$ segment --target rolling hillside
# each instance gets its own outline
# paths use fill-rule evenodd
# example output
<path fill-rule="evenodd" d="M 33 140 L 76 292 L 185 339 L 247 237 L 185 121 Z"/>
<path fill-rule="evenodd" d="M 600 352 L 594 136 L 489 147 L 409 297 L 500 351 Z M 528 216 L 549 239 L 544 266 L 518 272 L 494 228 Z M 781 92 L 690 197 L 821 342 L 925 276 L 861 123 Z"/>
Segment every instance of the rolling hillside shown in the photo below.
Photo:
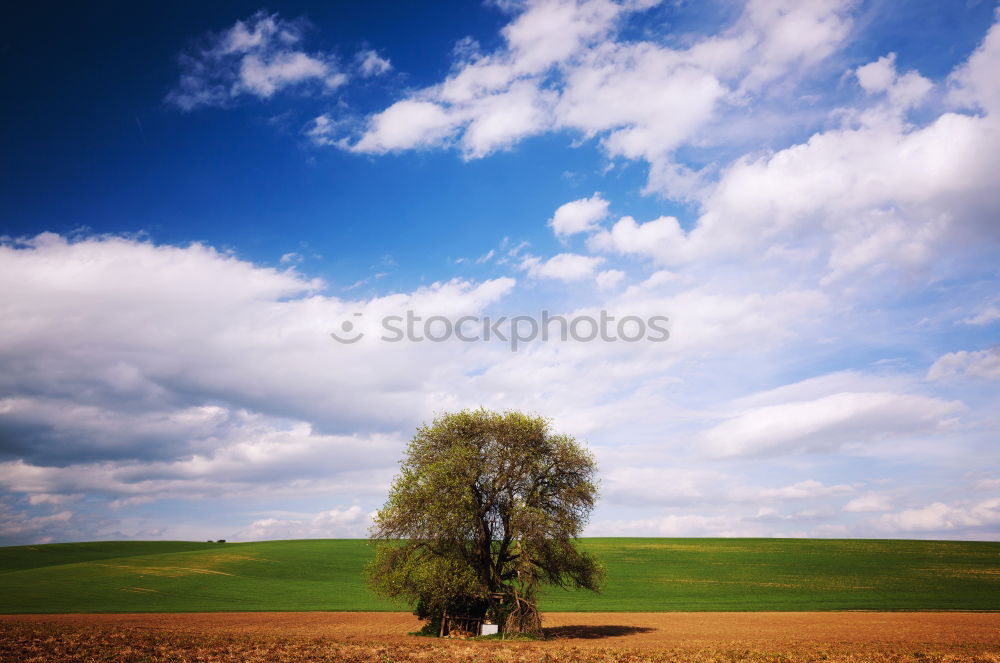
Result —
<path fill-rule="evenodd" d="M 584 539 L 580 544 L 608 565 L 608 578 L 603 594 L 547 590 L 541 606 L 546 611 L 897 610 L 1000 610 L 1000 543 L 850 540 L 752 539 L 593 539 Z M 375 597 L 364 586 L 361 571 L 372 551 L 364 540 L 298 540 L 219 544 L 184 542 L 97 542 L 0 548 L 0 613 L 359 610 L 401 610 L 407 607 Z"/>

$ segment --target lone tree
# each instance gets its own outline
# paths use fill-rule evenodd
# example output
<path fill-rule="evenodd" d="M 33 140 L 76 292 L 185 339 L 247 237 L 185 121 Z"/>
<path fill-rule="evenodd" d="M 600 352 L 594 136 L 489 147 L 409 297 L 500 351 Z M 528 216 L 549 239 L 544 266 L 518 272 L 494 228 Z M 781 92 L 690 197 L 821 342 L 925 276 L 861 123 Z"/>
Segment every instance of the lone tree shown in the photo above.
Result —
<path fill-rule="evenodd" d="M 604 569 L 589 555 L 578 550 L 574 543 L 586 522 L 596 500 L 596 466 L 592 456 L 570 436 L 551 432 L 547 419 L 511 411 L 500 413 L 479 409 L 446 414 L 419 428 L 411 441 L 386 503 L 374 519 L 370 538 L 377 543 L 376 556 L 367 569 L 368 582 L 380 595 L 404 599 L 416 606 L 416 615 L 431 621 L 424 629 L 438 633 L 445 616 L 493 619 L 503 631 L 539 634 L 542 628 L 536 602 L 540 584 L 598 591 Z"/>

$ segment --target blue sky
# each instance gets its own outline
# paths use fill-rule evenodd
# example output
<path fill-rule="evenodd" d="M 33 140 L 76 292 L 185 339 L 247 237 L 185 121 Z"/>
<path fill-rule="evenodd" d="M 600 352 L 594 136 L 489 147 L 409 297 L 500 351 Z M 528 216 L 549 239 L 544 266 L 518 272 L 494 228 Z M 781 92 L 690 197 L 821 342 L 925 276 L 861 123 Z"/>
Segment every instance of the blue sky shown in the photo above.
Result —
<path fill-rule="evenodd" d="M 998 285 L 1000 130 L 1000 26 L 992 2 L 792 0 L 733 2 L 502 1 L 484 3 L 310 3 L 68 7 L 57 14 L 26 8 L 3 28 L 5 106 L 0 214 L 0 543 L 127 538 L 250 539 L 363 536 L 414 427 L 445 410 L 478 406 L 535 410 L 594 449 L 602 468 L 602 496 L 588 535 L 890 537 L 995 539 L 1000 535 Z M 543 310 L 572 319 L 608 315 L 670 318 L 668 341 L 534 340 L 514 351 L 502 342 L 386 342 L 378 337 L 384 316 L 539 316 Z M 351 345 L 330 338 L 346 320 L 365 336 Z"/>

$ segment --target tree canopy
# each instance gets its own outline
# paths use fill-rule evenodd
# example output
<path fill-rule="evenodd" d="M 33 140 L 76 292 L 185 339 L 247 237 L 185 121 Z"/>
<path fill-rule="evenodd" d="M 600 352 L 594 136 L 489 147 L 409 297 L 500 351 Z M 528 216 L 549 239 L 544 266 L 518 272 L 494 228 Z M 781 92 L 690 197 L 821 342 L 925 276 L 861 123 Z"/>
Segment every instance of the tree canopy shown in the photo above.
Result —
<path fill-rule="evenodd" d="M 570 436 L 552 432 L 547 419 L 511 411 L 501 413 L 480 409 L 445 414 L 418 429 L 409 446 L 386 502 L 375 518 L 370 537 L 378 543 L 375 559 L 368 567 L 368 582 L 382 595 L 401 598 L 417 605 L 419 616 L 432 619 L 459 610 L 472 617 L 491 616 L 506 631 L 540 631 L 536 600 L 540 584 L 597 591 L 604 572 L 601 565 L 574 545 L 596 501 L 596 465 L 592 455 Z"/>

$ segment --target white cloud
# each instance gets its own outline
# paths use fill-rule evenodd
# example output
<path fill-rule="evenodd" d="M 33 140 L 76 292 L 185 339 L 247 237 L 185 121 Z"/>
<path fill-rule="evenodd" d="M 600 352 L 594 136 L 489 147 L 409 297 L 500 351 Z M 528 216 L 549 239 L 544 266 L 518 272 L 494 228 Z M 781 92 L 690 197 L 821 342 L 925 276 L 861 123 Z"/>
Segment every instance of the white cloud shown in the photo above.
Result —
<path fill-rule="evenodd" d="M 675 290 L 676 286 L 670 272 L 662 271 L 654 274 L 642 284 L 625 289 L 621 306 L 627 305 L 635 314 L 666 315 L 671 319 L 670 350 L 684 356 L 698 356 L 698 352 L 710 354 L 749 351 L 754 348 L 773 348 L 793 340 L 803 328 L 813 324 L 827 312 L 830 302 L 818 291 L 785 290 L 772 293 L 753 292 L 742 294 L 702 286 L 685 289 L 666 295 L 660 293 L 660 289 Z"/>
<path fill-rule="evenodd" d="M 630 287 L 625 294 L 625 298 L 629 299 L 646 297 L 650 293 L 659 291 L 659 289 L 668 284 L 676 284 L 679 280 L 679 275 L 668 270 L 657 270 L 646 279 L 637 285 Z"/>
<path fill-rule="evenodd" d="M 296 519 L 266 518 L 255 521 L 234 536 L 232 540 L 249 541 L 318 538 L 364 538 L 367 534 L 367 529 L 370 523 L 370 514 L 366 514 L 358 505 L 342 509 L 331 509 L 308 517 Z"/>
<path fill-rule="evenodd" d="M 814 500 L 820 501 L 853 493 L 856 489 L 846 484 L 826 485 L 810 478 L 782 487 L 763 487 L 747 483 L 748 477 L 707 469 L 698 465 L 687 467 L 650 467 L 618 466 L 607 472 L 602 485 L 605 498 L 619 504 L 714 508 L 722 506 L 797 503 Z M 777 513 L 773 507 L 766 507 L 771 513 Z"/>
<path fill-rule="evenodd" d="M 627 10 L 626 5 L 603 0 L 557 0 L 528 3 L 526 10 L 502 30 L 510 52 L 510 66 L 518 73 L 533 74 L 542 72 L 552 65 L 565 60 L 576 53 L 585 45 L 601 37 L 609 31 L 620 14 Z"/>
<path fill-rule="evenodd" d="M 995 306 L 990 306 L 975 315 L 961 321 L 965 324 L 977 326 L 981 326 L 990 324 L 995 321 L 1000 320 L 1000 309 Z"/>
<path fill-rule="evenodd" d="M 498 150 L 507 148 L 520 139 L 540 132 L 548 127 L 552 95 L 527 82 L 519 81 L 512 84 L 507 90 L 480 97 L 471 103 L 470 107 L 457 115 L 468 121 L 462 136 L 463 153 L 469 158 L 478 158 Z"/>
<path fill-rule="evenodd" d="M 704 501 L 729 501 L 721 494 L 734 482 L 734 477 L 721 472 L 702 468 L 676 468 L 623 466 L 614 468 L 605 474 L 602 492 L 607 499 L 621 503 L 669 505 L 680 505 Z"/>
<path fill-rule="evenodd" d="M 394 104 L 369 120 L 369 129 L 363 137 L 350 148 L 355 151 L 381 153 L 397 150 L 431 146 L 439 143 L 449 136 L 457 121 L 447 110 L 432 102 L 413 100 L 404 100 Z"/>
<path fill-rule="evenodd" d="M 459 144 L 466 158 L 479 158 L 540 131 L 566 129 L 580 132 L 586 137 L 599 136 L 608 155 L 645 160 L 651 165 L 650 187 L 677 185 L 684 179 L 683 170 L 673 163 L 672 151 L 687 140 L 713 134 L 707 127 L 724 110 L 746 116 L 748 96 L 757 94 L 762 84 L 780 77 L 801 74 L 828 56 L 845 38 L 851 22 L 844 16 L 850 2 L 833 0 L 802 2 L 759 0 L 750 1 L 739 19 L 719 36 L 696 36 L 685 48 L 669 48 L 654 40 L 619 39 L 617 32 L 624 20 L 649 8 L 654 2 L 613 3 L 606 0 L 538 0 L 520 5 L 521 10 L 501 32 L 504 44 L 493 53 L 481 54 L 477 48 L 460 48 L 453 72 L 438 84 L 413 92 L 404 102 L 434 103 L 452 120 L 446 124 L 414 123 L 410 142 L 397 148 Z M 385 124 L 373 121 L 350 149 L 365 152 L 383 152 Z"/>
<path fill-rule="evenodd" d="M 779 488 L 761 490 L 761 497 L 765 498 L 790 499 L 796 500 L 821 498 L 849 494 L 854 490 L 851 486 L 842 484 L 828 486 L 812 479 Z"/>
<path fill-rule="evenodd" d="M 477 158 L 510 146 L 518 140 L 552 127 L 551 110 L 556 97 L 542 85 L 541 75 L 605 34 L 623 10 L 623 6 L 606 0 L 565 1 L 554 0 L 528 3 L 523 12 L 502 30 L 505 46 L 492 55 L 476 55 L 472 61 L 460 63 L 449 77 L 438 85 L 418 91 L 370 118 L 364 133 L 348 148 L 354 151 L 379 153 L 395 149 L 406 149 L 449 144 L 456 133 L 461 133 L 458 142 L 467 158 Z"/>
<path fill-rule="evenodd" d="M 973 377 L 994 380 L 1000 379 L 1000 346 L 995 346 L 986 350 L 980 351 L 961 351 L 945 354 L 938 358 L 928 371 L 927 379 L 932 381 L 958 377 Z"/>
<path fill-rule="evenodd" d="M 0 245 L 0 283 L 19 283 L 17 288 L 0 288 L 0 367 L 0 393 L 32 394 L 31 399 L 4 399 L 3 410 L 11 425 L 44 437 L 48 443 L 30 445 L 39 453 L 54 453 L 76 433 L 85 433 L 87 453 L 115 454 L 127 448 L 128 431 L 153 438 L 170 430 L 181 440 L 185 431 L 208 435 L 216 425 L 233 426 L 232 413 L 244 410 L 346 430 L 375 413 L 384 430 L 404 422 L 407 426 L 420 419 L 428 405 L 424 375 L 440 357 L 478 350 L 466 344 L 451 349 L 380 343 L 379 320 L 385 315 L 414 310 L 452 316 L 475 313 L 506 295 L 514 287 L 514 279 L 500 278 L 477 283 L 455 280 L 421 287 L 411 293 L 354 301 L 318 294 L 324 284 L 289 269 L 261 268 L 201 245 L 179 248 L 110 237 L 71 241 L 45 233 L 23 244 Z M 344 347 L 329 337 L 346 320 L 356 321 L 369 336 L 360 344 Z M 115 432 L 115 419 L 131 421 L 136 427 Z"/>
<path fill-rule="evenodd" d="M 614 290 L 626 276 L 624 271 L 612 269 L 603 271 L 597 274 L 595 280 L 600 290 Z"/>
<path fill-rule="evenodd" d="M 591 278 L 598 267 L 604 262 L 604 258 L 568 253 L 562 253 L 545 260 L 534 257 L 525 258 L 521 264 L 521 269 L 526 270 L 531 277 L 555 279 L 568 282 Z"/>
<path fill-rule="evenodd" d="M 1000 478 L 993 478 L 991 479 L 981 479 L 975 482 L 975 487 L 980 490 L 1000 491 Z"/>
<path fill-rule="evenodd" d="M 901 76 L 897 74 L 895 66 L 895 52 L 857 69 L 855 73 L 859 83 L 864 90 L 870 93 L 887 93 L 889 100 L 894 107 L 900 109 L 906 109 L 918 103 L 926 97 L 933 87 L 932 83 L 915 71 L 908 72 Z"/>
<path fill-rule="evenodd" d="M 1000 200 L 988 174 L 1000 169 L 1000 130 L 994 118 L 947 112 L 921 125 L 906 121 L 906 111 L 927 98 L 934 84 L 916 71 L 897 72 L 893 53 L 854 70 L 859 82 L 872 95 L 869 109 L 843 109 L 829 115 L 825 129 L 804 142 L 770 153 L 749 153 L 723 167 L 716 183 L 674 161 L 673 151 L 683 145 L 695 148 L 711 144 L 713 133 L 732 116 L 752 112 L 766 82 L 787 78 L 793 82 L 835 51 L 849 35 L 851 1 L 750 1 L 733 25 L 713 36 L 692 37 L 685 48 L 671 48 L 650 40 L 618 40 L 617 25 L 640 8 L 595 1 L 581 3 L 542 1 L 527 4 L 504 31 L 505 45 L 495 52 L 461 61 L 443 82 L 417 91 L 369 120 L 368 130 L 350 146 L 361 153 L 457 144 L 467 158 L 481 157 L 540 131 L 569 129 L 600 138 L 607 154 L 650 164 L 648 190 L 698 202 L 702 213 L 689 230 L 670 215 L 642 223 L 626 216 L 605 231 L 597 224 L 607 213 L 606 201 L 596 196 L 560 209 L 550 222 L 559 237 L 588 232 L 590 250 L 649 257 L 663 264 L 679 265 L 736 257 L 757 261 L 766 245 L 765 260 L 825 260 L 824 285 L 847 283 L 866 274 L 917 273 L 954 245 L 977 246 L 976 239 L 997 234 L 990 221 L 1000 209 Z M 988 73 L 1000 40 L 995 27 L 977 52 L 951 78 L 952 98 L 969 105 L 992 109 L 993 79 Z M 551 44 L 532 35 L 560 34 Z"/>
<path fill-rule="evenodd" d="M 280 53 L 266 61 L 255 55 L 246 55 L 240 63 L 240 78 L 242 86 L 248 91 L 262 98 L 269 98 L 280 88 L 310 79 L 327 77 L 329 70 L 328 65 L 303 53 Z M 343 75 L 334 74 L 327 79 L 327 86 L 336 87 L 347 81 Z"/>
<path fill-rule="evenodd" d="M 774 529 L 759 523 L 747 522 L 739 517 L 692 514 L 671 514 L 665 516 L 627 520 L 599 520 L 589 525 L 584 532 L 584 536 L 635 536 L 690 537 L 705 536 L 714 537 L 755 537 L 766 536 Z"/>
<path fill-rule="evenodd" d="M 1000 65 L 1000 11 L 995 10 L 996 22 L 990 28 L 982 43 L 966 62 L 950 76 L 951 89 L 950 98 L 953 103 L 968 107 L 978 108 L 992 115 L 1000 114 L 1000 84 L 995 73 Z"/>
<path fill-rule="evenodd" d="M 333 145 L 336 143 L 335 130 L 337 125 L 329 114 L 321 114 L 310 121 L 302 131 L 315 145 Z"/>
<path fill-rule="evenodd" d="M 599 193 L 595 193 L 593 196 L 565 203 L 558 208 L 549 222 L 555 234 L 562 237 L 594 230 L 599 222 L 608 216 L 608 201 L 604 200 Z"/>
<path fill-rule="evenodd" d="M 782 513 L 771 507 L 749 508 L 742 514 L 738 510 L 730 508 L 723 514 L 668 513 L 664 515 L 628 520 L 597 520 L 586 528 L 584 536 L 647 536 L 678 537 L 766 537 L 770 536 L 789 537 L 822 536 L 843 536 L 843 528 L 824 523 L 828 515 L 825 511 L 807 509 L 792 513 Z M 794 528 L 789 531 L 781 531 L 782 526 Z M 813 527 L 812 532 L 805 528 Z"/>
<path fill-rule="evenodd" d="M 392 66 L 389 60 L 380 56 L 375 50 L 365 50 L 358 53 L 356 56 L 362 76 L 367 77 L 372 77 L 384 74 L 392 70 Z"/>
<path fill-rule="evenodd" d="M 852 21 L 846 14 L 854 3 L 849 0 L 751 0 L 747 4 L 742 21 L 746 37 L 753 40 L 750 71 L 743 83 L 743 89 L 752 89 L 792 71 L 812 66 L 829 56 L 848 36 Z"/>
<path fill-rule="evenodd" d="M 838 450 L 860 449 L 887 436 L 931 433 L 949 429 L 950 417 L 962 409 L 962 404 L 924 396 L 881 392 L 866 393 L 845 392 L 828 395 L 814 400 L 792 402 L 747 409 L 705 432 L 705 442 L 714 453 L 723 456 L 755 455 L 781 453 L 802 453 Z"/>
<path fill-rule="evenodd" d="M 889 266 L 904 271 L 920 268 L 964 238 L 995 235 L 988 221 L 1000 202 L 986 174 L 1000 167 L 1000 134 L 991 119 L 946 113 L 924 128 L 911 130 L 895 121 L 884 123 L 878 115 L 868 119 L 875 123 L 817 133 L 806 142 L 756 160 L 741 159 L 726 168 L 703 202 L 703 213 L 688 233 L 671 216 L 640 224 L 628 216 L 617 222 L 611 230 L 598 232 L 589 240 L 592 250 L 646 256 L 665 264 L 681 264 L 725 256 L 745 256 L 759 261 L 762 246 L 779 247 L 786 241 L 802 246 L 811 243 L 827 257 L 827 284 L 866 270 L 883 271 Z"/>
<path fill-rule="evenodd" d="M 610 154 L 633 159 L 658 160 L 682 143 L 709 119 L 726 90 L 714 74 L 691 62 L 692 53 L 680 53 L 643 41 L 637 44 L 604 44 L 586 53 L 580 65 L 570 69 L 556 109 L 557 126 L 580 130 L 586 135 L 604 134 L 603 144 Z"/>
<path fill-rule="evenodd" d="M 855 74 L 861 87 L 870 93 L 883 92 L 889 89 L 896 78 L 895 63 L 896 54 L 891 52 L 888 56 L 884 56 L 873 62 L 857 68 Z"/>
<path fill-rule="evenodd" d="M 58 504 L 80 494 L 111 499 L 112 508 L 164 499 L 209 499 L 213 498 L 272 499 L 287 495 L 344 495 L 352 497 L 379 494 L 385 489 L 404 442 L 396 435 L 323 435 L 304 423 L 278 425 L 261 417 L 244 414 L 240 422 L 209 436 L 187 440 L 180 431 L 178 436 L 185 444 L 173 443 L 174 453 L 165 457 L 161 451 L 111 460 L 73 460 L 71 455 L 43 465 L 19 460 L 0 462 L 0 485 L 5 491 L 26 494 L 31 504 Z"/>
<path fill-rule="evenodd" d="M 226 106 L 245 94 L 266 100 L 282 89 L 309 83 L 316 83 L 321 91 L 334 90 L 347 82 L 347 75 L 340 71 L 332 54 L 321 52 L 308 53 L 298 48 L 304 37 L 304 24 L 300 21 L 287 21 L 276 15 L 260 11 L 245 21 L 241 20 L 228 29 L 207 38 L 207 45 L 190 49 L 179 57 L 181 76 L 177 85 L 165 99 L 185 111 L 204 106 Z"/>
<path fill-rule="evenodd" d="M 895 513 L 883 514 L 877 522 L 878 526 L 892 532 L 945 532 L 953 530 L 967 530 L 1000 525 L 1000 498 L 994 498 L 967 506 L 949 505 L 938 501 L 922 508 L 908 509 Z"/>
<path fill-rule="evenodd" d="M 731 166 L 706 204 L 708 210 L 689 237 L 691 253 L 716 249 L 728 250 L 760 245 L 765 239 L 774 242 L 786 235 L 823 229 L 829 242 L 828 277 L 835 280 L 865 267 L 892 264 L 904 267 L 924 265 L 939 245 L 951 218 L 959 218 L 965 211 L 954 207 L 953 200 L 970 201 L 984 191 L 982 154 L 976 143 L 994 143 L 997 135 L 975 118 L 946 114 L 927 128 L 909 133 L 878 127 L 839 130 L 813 136 L 808 143 L 780 152 L 767 160 Z M 896 211 L 885 211 L 886 206 L 894 206 Z"/>
<path fill-rule="evenodd" d="M 889 511 L 893 508 L 891 499 L 887 495 L 875 493 L 869 493 L 850 500 L 844 507 L 844 512 L 860 513 Z"/>
<path fill-rule="evenodd" d="M 15 511 L 0 502 L 0 541 L 43 543 L 48 543 L 55 540 L 55 535 L 60 535 L 60 540 L 64 540 L 67 535 L 78 534 L 77 522 L 82 520 L 76 512 L 68 510 L 64 510 L 44 515 L 33 515 L 23 512 Z"/>
<path fill-rule="evenodd" d="M 0 488 L 47 507 L 46 495 L 85 495 L 119 511 L 137 509 L 150 500 L 237 500 L 261 504 L 286 499 L 360 500 L 366 510 L 383 495 L 409 430 L 434 412 L 481 405 L 543 410 L 556 419 L 558 429 L 602 439 L 642 440 L 661 451 L 697 446 L 704 426 L 736 426 L 741 451 L 778 454 L 835 449 L 845 437 L 930 434 L 947 426 L 948 401 L 909 396 L 899 384 L 831 375 L 718 407 L 719 392 L 701 378 L 711 357 L 738 367 L 786 350 L 805 325 L 822 324 L 830 303 L 817 292 L 729 293 L 660 270 L 608 300 L 613 315 L 669 315 L 672 339 L 663 345 L 539 344 L 515 353 L 489 344 L 388 344 L 368 341 L 342 347 L 328 338 L 343 320 L 357 320 L 359 330 L 375 335 L 381 316 L 411 309 L 424 315 L 477 313 L 501 301 L 515 286 L 509 277 L 478 283 L 452 281 L 367 300 L 343 300 L 323 294 L 323 284 L 292 269 L 259 267 L 203 246 L 172 247 L 110 237 L 72 241 L 46 234 L 28 241 L 0 246 L 0 282 L 19 284 L 0 291 L 0 374 L 0 409 L 0 428 L 26 443 L 0 462 Z M 661 501 L 683 504 L 767 504 L 789 500 L 827 500 L 846 493 L 845 484 L 794 478 L 770 488 L 748 485 L 754 469 L 733 466 L 733 480 L 686 481 L 682 472 L 656 490 Z M 643 533 L 679 531 L 770 534 L 782 523 L 810 522 L 818 515 L 774 513 L 769 520 L 702 515 L 606 525 L 608 531 Z M 634 475 L 621 462 L 604 465 L 622 504 L 632 504 L 625 485 L 644 486 L 671 461 L 647 457 Z M 552 278 L 597 277 L 592 255 L 531 263 Z M 844 394 L 894 394 L 899 403 L 848 403 L 859 412 L 811 417 L 831 404 L 823 398 Z M 313 531 L 312 516 L 280 517 L 254 527 L 261 538 Z M 755 417 L 785 428 L 748 430 Z M 102 522 L 72 531 L 115 532 Z M 31 530 L 48 537 L 52 524 Z M 678 433 L 678 421 L 687 422 L 689 433 Z M 560 313 L 595 315 L 593 309 Z M 692 398 L 697 412 L 680 404 Z"/>
<path fill-rule="evenodd" d="M 640 225 L 629 215 L 618 220 L 610 230 L 601 230 L 590 237 L 587 246 L 593 251 L 608 251 L 626 255 L 655 257 L 659 262 L 670 263 L 678 259 L 684 247 L 686 238 L 677 219 L 673 217 L 662 217 Z"/>

